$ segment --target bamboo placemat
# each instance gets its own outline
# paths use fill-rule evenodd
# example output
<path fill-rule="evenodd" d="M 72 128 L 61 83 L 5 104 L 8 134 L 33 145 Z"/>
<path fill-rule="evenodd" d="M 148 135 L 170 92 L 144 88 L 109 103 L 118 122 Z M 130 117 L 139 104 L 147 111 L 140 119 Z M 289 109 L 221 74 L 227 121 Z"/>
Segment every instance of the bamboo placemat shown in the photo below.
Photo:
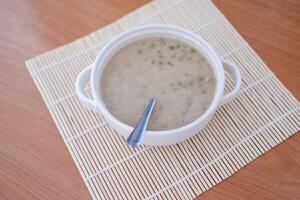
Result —
<path fill-rule="evenodd" d="M 78 168 L 85 183 L 94 199 L 190 199 L 205 191 L 234 173 L 251 161 L 281 142 L 299 130 L 300 118 L 299 103 L 274 75 L 213 4 L 208 0 L 159 0 L 150 3 L 112 24 L 71 43 L 36 57 L 26 62 L 27 67 L 45 102 L 55 122 L 64 141 Z M 74 82 L 80 71 L 93 62 L 97 54 L 106 42 L 116 35 L 129 28 L 137 25 L 151 23 L 162 23 L 177 25 L 192 30 L 205 39 L 213 46 L 220 56 L 235 63 L 240 67 L 243 77 L 242 93 L 234 101 L 221 107 L 210 122 L 199 134 L 184 142 L 176 145 L 164 147 L 154 147 L 142 146 L 135 149 L 128 147 L 122 138 L 111 129 L 104 118 L 98 114 L 84 108 L 79 102 L 74 92 Z M 225 87 L 228 91 L 232 86 L 231 82 Z M 87 92 L 90 96 L 90 91 L 88 87 Z"/>

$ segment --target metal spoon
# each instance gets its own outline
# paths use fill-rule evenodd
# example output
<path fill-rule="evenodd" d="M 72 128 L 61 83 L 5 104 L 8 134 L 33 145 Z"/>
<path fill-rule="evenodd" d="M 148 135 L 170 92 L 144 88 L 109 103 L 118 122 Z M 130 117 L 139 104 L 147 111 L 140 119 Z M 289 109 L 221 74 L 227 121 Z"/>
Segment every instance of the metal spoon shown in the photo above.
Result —
<path fill-rule="evenodd" d="M 143 136 L 145 131 L 153 109 L 155 102 L 156 102 L 155 99 L 150 99 L 150 100 L 143 114 L 139 120 L 137 124 L 127 139 L 127 144 L 133 147 L 135 147 L 139 145 L 139 143 Z"/>

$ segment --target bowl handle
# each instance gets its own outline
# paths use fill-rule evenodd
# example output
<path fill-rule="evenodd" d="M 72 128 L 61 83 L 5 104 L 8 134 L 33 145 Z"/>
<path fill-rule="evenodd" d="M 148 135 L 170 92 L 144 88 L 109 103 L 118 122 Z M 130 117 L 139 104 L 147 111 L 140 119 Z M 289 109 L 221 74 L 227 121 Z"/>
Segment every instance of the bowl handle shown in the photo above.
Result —
<path fill-rule="evenodd" d="M 96 110 L 96 106 L 94 100 L 90 99 L 86 96 L 84 92 L 86 84 L 87 84 L 90 79 L 92 69 L 93 65 L 94 64 L 91 64 L 83 70 L 81 71 L 76 80 L 75 87 L 76 85 L 76 93 L 81 103 L 86 107 L 93 110 Z"/>
<path fill-rule="evenodd" d="M 239 68 L 234 64 L 228 61 L 222 60 L 222 64 L 224 68 L 225 71 L 229 72 L 232 76 L 235 83 L 234 82 L 234 86 L 233 90 L 228 93 L 223 95 L 222 102 L 222 104 L 224 104 L 230 101 L 238 95 L 241 85 L 241 74 Z"/>

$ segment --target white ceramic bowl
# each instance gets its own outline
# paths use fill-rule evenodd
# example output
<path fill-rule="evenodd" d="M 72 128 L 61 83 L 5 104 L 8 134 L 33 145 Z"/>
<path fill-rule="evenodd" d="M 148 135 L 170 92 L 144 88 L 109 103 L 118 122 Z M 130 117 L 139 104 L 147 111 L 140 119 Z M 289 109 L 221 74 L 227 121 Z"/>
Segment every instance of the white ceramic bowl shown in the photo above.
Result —
<path fill-rule="evenodd" d="M 127 138 L 133 129 L 134 128 L 120 121 L 112 115 L 106 107 L 101 97 L 101 78 L 103 70 L 111 57 L 120 49 L 133 42 L 144 38 L 156 36 L 163 36 L 173 38 L 184 42 L 195 48 L 197 50 L 208 60 L 212 67 L 216 82 L 215 94 L 212 103 L 204 114 L 194 121 L 189 124 L 179 128 L 169 130 L 157 131 L 146 131 L 141 143 L 147 145 L 168 145 L 180 142 L 196 134 L 209 120 L 220 105 L 229 101 L 238 94 L 241 84 L 241 76 L 238 67 L 227 61 L 221 60 L 213 49 L 204 39 L 189 31 L 175 26 L 163 25 L 146 25 L 131 29 L 119 35 L 106 44 L 105 46 L 98 55 L 94 63 L 82 71 L 79 75 L 76 81 L 76 92 L 82 104 L 91 109 L 102 114 L 107 119 L 109 124 L 120 134 Z M 224 90 L 225 78 L 224 69 L 232 75 L 235 82 L 235 87 L 229 94 L 223 94 Z M 92 92 L 94 99 L 87 98 L 84 94 L 84 89 L 89 79 L 91 86 Z"/>

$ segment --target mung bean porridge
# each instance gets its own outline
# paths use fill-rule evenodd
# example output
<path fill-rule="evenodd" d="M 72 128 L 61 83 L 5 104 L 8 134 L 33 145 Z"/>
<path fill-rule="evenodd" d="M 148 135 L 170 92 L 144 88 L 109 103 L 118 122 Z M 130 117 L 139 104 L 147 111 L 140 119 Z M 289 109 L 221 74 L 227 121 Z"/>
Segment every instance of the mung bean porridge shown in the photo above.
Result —
<path fill-rule="evenodd" d="M 101 95 L 105 105 L 114 117 L 127 124 L 134 127 L 142 114 L 150 98 L 156 98 L 156 103 L 147 128 L 149 130 L 164 130 L 177 128 L 188 124 L 200 117 L 209 107 L 213 99 L 215 91 L 215 80 L 212 68 L 203 55 L 199 53 L 196 49 L 185 43 L 171 38 L 163 37 L 150 37 L 132 43 L 121 49 L 110 59 L 103 72 L 101 82 Z"/>

